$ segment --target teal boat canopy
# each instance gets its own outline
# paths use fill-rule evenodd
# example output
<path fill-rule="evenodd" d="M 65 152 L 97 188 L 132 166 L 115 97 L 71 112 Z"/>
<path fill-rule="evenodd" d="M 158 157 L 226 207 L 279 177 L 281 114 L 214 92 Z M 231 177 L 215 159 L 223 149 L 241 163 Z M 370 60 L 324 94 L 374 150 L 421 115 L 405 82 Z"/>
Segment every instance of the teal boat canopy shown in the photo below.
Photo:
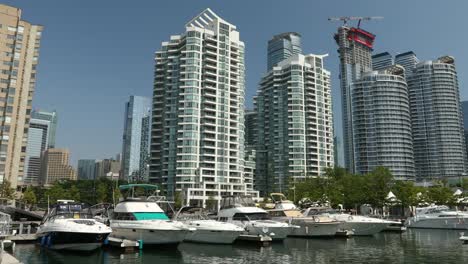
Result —
<path fill-rule="evenodd" d="M 159 188 L 157 185 L 147 184 L 128 184 L 126 185 L 120 185 L 119 188 L 121 190 L 126 190 L 134 188 L 142 188 L 146 190 L 156 189 L 160 189 Z"/>
<path fill-rule="evenodd" d="M 135 212 L 137 213 L 133 213 L 137 221 L 138 220 L 169 220 L 165 213 L 161 212 Z"/>

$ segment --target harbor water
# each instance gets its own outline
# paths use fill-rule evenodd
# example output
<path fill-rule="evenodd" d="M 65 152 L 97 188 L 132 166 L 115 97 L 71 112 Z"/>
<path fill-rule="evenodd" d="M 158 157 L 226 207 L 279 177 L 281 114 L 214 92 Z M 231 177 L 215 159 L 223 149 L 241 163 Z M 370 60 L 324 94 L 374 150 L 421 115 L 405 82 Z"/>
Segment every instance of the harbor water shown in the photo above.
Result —
<path fill-rule="evenodd" d="M 13 255 L 23 263 L 33 264 L 46 263 L 89 264 L 96 263 L 103 263 L 107 264 L 116 263 L 122 264 L 133 263 L 143 264 L 164 263 L 213 263 L 217 264 L 246 263 L 260 263 L 264 264 L 275 263 L 287 264 L 292 263 L 429 263 L 468 263 L 468 244 L 462 244 L 459 239 L 460 231 L 442 230 L 409 229 L 406 233 L 380 233 L 374 236 L 330 239 L 316 239 L 288 238 L 280 243 L 274 243 L 270 246 L 261 247 L 254 244 L 214 245 L 185 243 L 172 247 L 146 247 L 142 250 L 130 252 L 110 248 L 102 249 L 87 254 L 72 252 L 51 251 L 32 244 L 17 245 Z"/>

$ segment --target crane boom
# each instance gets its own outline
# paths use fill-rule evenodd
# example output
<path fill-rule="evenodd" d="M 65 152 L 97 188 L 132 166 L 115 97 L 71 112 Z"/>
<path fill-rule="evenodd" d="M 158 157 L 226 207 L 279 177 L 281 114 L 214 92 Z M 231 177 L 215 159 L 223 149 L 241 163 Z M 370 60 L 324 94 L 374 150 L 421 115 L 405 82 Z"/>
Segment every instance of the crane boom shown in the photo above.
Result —
<path fill-rule="evenodd" d="M 328 20 L 331 21 L 343 21 L 344 25 L 347 25 L 347 22 L 351 20 L 358 20 L 358 26 L 357 26 L 359 29 L 361 21 L 365 21 L 382 19 L 384 18 L 380 16 L 364 17 L 356 17 L 350 16 L 352 17 L 348 17 L 344 16 L 346 17 L 329 17 Z"/>

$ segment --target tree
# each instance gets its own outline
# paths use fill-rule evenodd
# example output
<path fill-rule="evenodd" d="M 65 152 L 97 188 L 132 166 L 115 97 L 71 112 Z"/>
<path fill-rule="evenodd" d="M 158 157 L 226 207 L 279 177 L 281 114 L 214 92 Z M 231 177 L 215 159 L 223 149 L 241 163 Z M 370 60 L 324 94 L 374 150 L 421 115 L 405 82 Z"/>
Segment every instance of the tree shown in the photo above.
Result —
<path fill-rule="evenodd" d="M 30 186 L 29 185 L 23 194 L 23 198 L 22 199 L 25 203 L 26 205 L 31 206 L 36 204 L 37 202 L 37 198 L 35 193 L 34 192 L 33 188 Z"/>
<path fill-rule="evenodd" d="M 393 181 L 393 176 L 390 171 L 386 168 L 382 167 L 377 167 L 371 172 L 365 176 L 366 180 L 365 185 L 366 192 L 368 199 L 366 199 L 368 203 L 378 208 L 382 208 L 385 204 L 387 196 L 391 189 L 391 184 Z"/>
<path fill-rule="evenodd" d="M 80 191 L 76 185 L 72 185 L 68 193 L 67 198 L 71 199 L 75 201 L 80 201 Z"/>
<path fill-rule="evenodd" d="M 216 211 L 216 206 L 217 202 L 214 198 L 213 196 L 209 196 L 207 200 L 206 201 L 206 209 L 210 211 Z"/>
<path fill-rule="evenodd" d="M 108 187 L 106 183 L 102 182 L 98 182 L 96 190 L 96 199 L 97 203 L 103 203 L 107 201 L 108 189 Z"/>
<path fill-rule="evenodd" d="M 0 198 L 11 200 L 15 199 L 15 190 L 11 187 L 11 183 L 7 180 L 4 179 L 2 183 L 0 183 Z"/>
<path fill-rule="evenodd" d="M 443 186 L 433 186 L 427 190 L 427 196 L 430 202 L 434 203 L 438 205 L 452 205 L 456 203 L 455 198 L 450 188 Z"/>
<path fill-rule="evenodd" d="M 57 200 L 66 198 L 68 197 L 64 197 L 66 192 L 65 193 L 65 189 L 60 185 L 62 184 L 55 183 L 52 187 L 45 192 L 45 195 L 48 200 L 48 202 L 52 204 L 57 202 Z"/>
<path fill-rule="evenodd" d="M 183 206 L 183 202 L 182 193 L 180 191 L 176 191 L 175 194 L 174 201 L 174 205 L 176 210 L 181 208 Z"/>
<path fill-rule="evenodd" d="M 409 206 L 413 206 L 418 204 L 418 195 L 417 195 L 419 191 L 417 187 L 415 187 L 413 182 L 407 181 L 397 181 L 392 188 L 393 191 L 395 195 L 400 201 L 403 208 L 405 208 Z"/>

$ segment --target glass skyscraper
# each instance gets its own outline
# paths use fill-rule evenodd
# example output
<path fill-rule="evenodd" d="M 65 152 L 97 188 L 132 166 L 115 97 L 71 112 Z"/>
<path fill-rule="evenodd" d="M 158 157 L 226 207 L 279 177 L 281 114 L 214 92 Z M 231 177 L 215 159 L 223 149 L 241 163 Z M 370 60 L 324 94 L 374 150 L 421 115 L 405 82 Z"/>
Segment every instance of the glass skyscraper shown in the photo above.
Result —
<path fill-rule="evenodd" d="M 262 78 L 256 99 L 256 105 L 258 132 L 256 158 L 255 185 L 262 195 L 267 195 L 272 192 L 283 192 L 288 191 L 290 181 L 299 181 L 309 177 L 316 177 L 322 175 L 327 167 L 334 167 L 332 105 L 330 79 L 330 72 L 324 68 L 324 55 L 306 55 L 298 54 L 280 62 Z"/>
<path fill-rule="evenodd" d="M 374 71 L 381 70 L 393 65 L 393 58 L 391 54 L 387 52 L 383 52 L 383 53 L 376 54 L 372 56 L 372 67 Z"/>
<path fill-rule="evenodd" d="M 447 178 L 453 178 L 457 179 L 467 171 L 467 161 L 463 123 L 463 117 L 460 103 L 459 90 L 454 58 L 450 56 L 444 56 L 432 61 L 424 61 L 415 65 L 407 79 L 409 90 L 412 123 L 416 176 L 418 180 L 427 180 Z"/>
<path fill-rule="evenodd" d="M 130 181 L 144 181 L 148 180 L 148 158 L 149 153 L 150 131 L 151 102 L 150 98 L 139 96 L 131 96 L 125 107 L 125 114 L 123 140 L 121 170 L 123 179 Z"/>
<path fill-rule="evenodd" d="M 276 35 L 268 42 L 267 67 L 267 71 L 269 71 L 280 62 L 296 54 L 302 54 L 301 35 L 295 32 L 289 32 Z"/>
<path fill-rule="evenodd" d="M 334 37 L 339 48 L 338 50 L 340 62 L 340 83 L 341 89 L 342 111 L 343 139 L 345 166 L 350 172 L 355 172 L 353 133 L 352 124 L 353 124 L 351 86 L 352 82 L 360 78 L 362 73 L 372 70 L 372 61 L 371 54 L 373 50 L 374 35 L 362 29 L 344 26 L 340 26 Z"/>
<path fill-rule="evenodd" d="M 96 160 L 94 159 L 82 159 L 78 160 L 78 168 L 77 166 L 78 178 L 80 180 L 94 180 L 96 177 Z"/>
<path fill-rule="evenodd" d="M 39 111 L 33 110 L 31 113 L 31 117 L 29 125 L 27 146 L 26 150 L 24 178 L 22 183 L 26 185 L 38 185 L 41 171 L 41 158 L 43 151 L 55 145 L 55 134 L 57 123 L 57 116 L 56 112 Z"/>
<path fill-rule="evenodd" d="M 211 197 L 219 201 L 222 195 L 256 193 L 248 189 L 244 175 L 244 109 L 245 83 L 244 44 L 240 39 L 236 26 L 226 21 L 209 9 L 206 9 L 186 24 L 184 34 L 171 36 L 169 41 L 163 42 L 160 50 L 156 52 L 156 61 L 154 85 L 151 147 L 150 180 L 159 182 L 169 197 L 173 198 L 176 191 L 181 192 L 186 203 L 200 205 L 204 205 L 207 199 Z"/>
<path fill-rule="evenodd" d="M 410 109 L 407 86 L 404 75 L 404 68 L 398 65 L 388 67 L 380 71 L 371 71 L 366 73 L 352 84 L 352 106 L 355 161 L 356 173 L 363 174 L 369 173 L 377 167 L 382 166 L 388 168 L 397 180 L 414 180 L 415 170 L 414 164 Z"/>
<path fill-rule="evenodd" d="M 401 53 L 396 55 L 395 58 L 395 64 L 402 65 L 405 69 L 405 73 L 406 77 L 410 76 L 417 63 L 419 63 L 419 60 L 416 55 L 413 51 L 409 51 L 407 52 Z"/>

